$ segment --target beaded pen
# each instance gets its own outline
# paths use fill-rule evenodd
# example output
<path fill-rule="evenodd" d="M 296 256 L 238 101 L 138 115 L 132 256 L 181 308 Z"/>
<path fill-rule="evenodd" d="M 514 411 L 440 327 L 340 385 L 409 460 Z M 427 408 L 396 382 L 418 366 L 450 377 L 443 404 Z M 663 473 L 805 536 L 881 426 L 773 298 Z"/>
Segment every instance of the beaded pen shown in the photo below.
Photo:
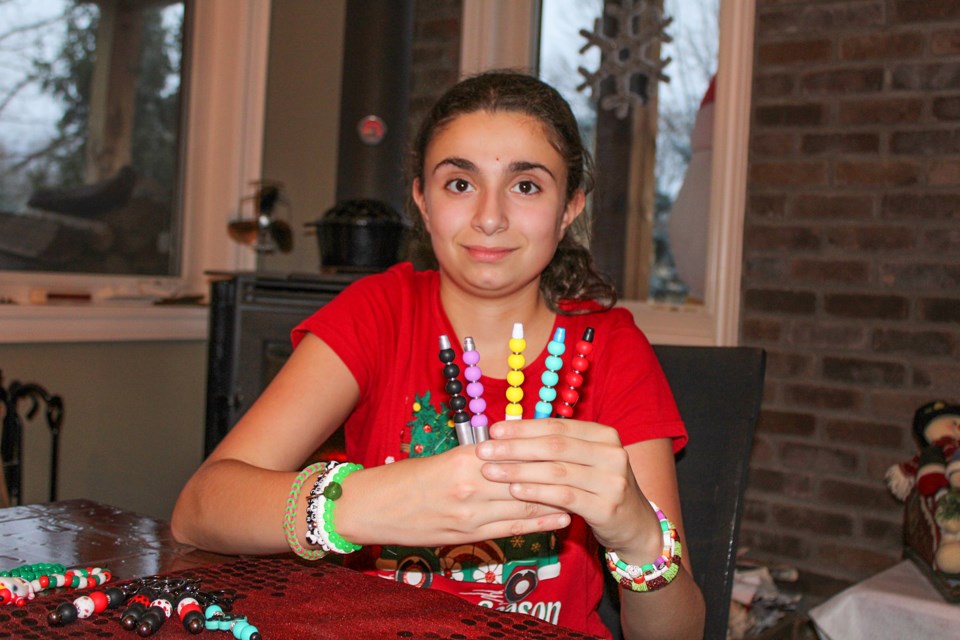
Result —
<path fill-rule="evenodd" d="M 481 382 L 482 371 L 478 365 L 481 356 L 476 349 L 473 337 L 465 337 L 464 342 L 463 362 L 467 365 L 463 375 L 467 379 L 466 394 L 470 396 L 469 409 L 473 414 L 470 419 L 471 426 L 474 442 L 479 443 L 489 440 L 488 417 L 484 414 L 486 403 L 482 397 L 484 388 Z"/>
<path fill-rule="evenodd" d="M 577 389 L 584 383 L 583 374 L 589 367 L 588 357 L 593 350 L 594 328 L 586 327 L 582 339 L 577 342 L 575 349 L 577 355 L 571 359 L 570 364 L 572 370 L 564 375 L 564 381 L 568 387 L 561 392 L 560 396 L 563 404 L 556 406 L 556 413 L 562 418 L 572 418 L 574 406 L 579 399 L 579 393 Z"/>
<path fill-rule="evenodd" d="M 565 329 L 561 327 L 555 330 L 554 336 L 547 346 L 549 354 L 545 362 L 547 369 L 541 376 L 542 386 L 539 393 L 540 400 L 535 407 L 535 418 L 541 418 L 550 417 L 552 413 L 552 403 L 556 398 L 557 394 L 555 386 L 559 380 L 558 372 L 562 366 L 562 356 L 565 350 Z"/>
<path fill-rule="evenodd" d="M 514 323 L 512 331 L 512 336 L 508 344 L 511 354 L 508 358 L 509 371 L 506 378 L 509 386 L 506 391 L 506 396 L 508 403 L 505 409 L 505 420 L 517 420 L 522 418 L 522 407 L 520 403 L 523 397 L 522 385 L 524 381 L 524 376 L 522 369 L 525 363 L 524 352 L 526 345 L 522 323 Z"/>
<path fill-rule="evenodd" d="M 440 336 L 439 341 L 440 346 L 439 357 L 444 364 L 443 374 L 447 381 L 444 390 L 451 396 L 447 406 L 453 411 L 452 421 L 460 445 L 474 444 L 473 435 L 470 424 L 470 416 L 464 409 L 468 402 L 460 393 L 464 387 L 458 378 L 459 368 L 454 362 L 455 354 L 448 336 L 444 334 Z"/>

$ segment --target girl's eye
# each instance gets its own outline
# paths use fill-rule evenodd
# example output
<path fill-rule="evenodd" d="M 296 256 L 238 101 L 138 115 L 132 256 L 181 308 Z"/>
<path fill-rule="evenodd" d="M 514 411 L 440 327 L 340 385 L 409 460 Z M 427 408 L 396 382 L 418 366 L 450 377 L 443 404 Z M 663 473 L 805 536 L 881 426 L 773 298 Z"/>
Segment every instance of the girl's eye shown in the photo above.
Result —
<path fill-rule="evenodd" d="M 528 180 L 525 180 L 518 183 L 512 187 L 511 191 L 525 195 L 532 195 L 540 192 L 541 190 L 539 186 L 533 182 Z"/>
<path fill-rule="evenodd" d="M 448 182 L 445 187 L 448 190 L 458 193 L 465 193 L 473 191 L 473 186 L 466 180 L 459 177 Z"/>

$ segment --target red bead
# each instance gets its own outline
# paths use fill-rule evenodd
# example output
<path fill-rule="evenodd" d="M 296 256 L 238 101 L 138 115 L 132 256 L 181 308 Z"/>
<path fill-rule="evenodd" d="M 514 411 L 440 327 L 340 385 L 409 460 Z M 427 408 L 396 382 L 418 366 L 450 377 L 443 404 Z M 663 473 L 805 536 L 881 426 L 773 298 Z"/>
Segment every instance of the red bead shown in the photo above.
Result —
<path fill-rule="evenodd" d="M 144 606 L 144 607 L 148 607 L 151 603 L 151 599 L 147 595 L 138 593 L 131 598 L 130 603 L 138 602 Z"/>
<path fill-rule="evenodd" d="M 564 382 L 569 386 L 576 388 L 580 387 L 583 383 L 583 376 L 576 372 L 569 372 L 565 374 Z"/>
<path fill-rule="evenodd" d="M 109 599 L 105 593 L 101 591 L 96 591 L 86 594 L 94 601 L 95 612 L 99 613 L 106 609 L 109 603 Z"/>
<path fill-rule="evenodd" d="M 561 390 L 560 395 L 561 399 L 566 403 L 572 405 L 576 403 L 579 398 L 579 394 L 575 389 L 571 388 Z"/>
<path fill-rule="evenodd" d="M 576 349 L 577 353 L 587 357 L 591 353 L 593 348 L 593 343 L 581 340 L 577 342 Z"/>
<path fill-rule="evenodd" d="M 573 369 L 579 372 L 585 372 L 589 367 L 589 361 L 584 357 L 580 356 L 576 356 L 571 359 L 571 365 Z"/>
<path fill-rule="evenodd" d="M 560 404 L 555 407 L 555 411 L 559 416 L 564 418 L 568 418 L 572 417 L 573 413 L 573 407 L 569 405 Z"/>
<path fill-rule="evenodd" d="M 47 589 L 50 585 L 50 578 L 46 575 L 38 577 L 38 581 L 40 585 L 42 590 Z"/>

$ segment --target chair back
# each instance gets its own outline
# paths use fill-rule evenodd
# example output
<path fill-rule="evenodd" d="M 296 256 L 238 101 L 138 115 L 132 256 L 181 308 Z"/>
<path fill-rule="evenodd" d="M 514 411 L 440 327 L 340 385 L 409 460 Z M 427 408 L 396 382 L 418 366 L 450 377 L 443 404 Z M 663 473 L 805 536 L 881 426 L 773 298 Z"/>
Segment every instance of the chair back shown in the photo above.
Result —
<path fill-rule="evenodd" d="M 683 556 L 691 558 L 694 579 L 702 590 L 706 607 L 705 640 L 725 640 L 734 578 L 738 535 L 753 436 L 761 405 L 766 353 L 759 348 L 655 345 L 654 350 L 673 392 L 676 403 L 689 435 L 689 444 L 677 455 L 677 472 L 683 519 L 687 538 Z M 622 638 L 618 613 L 619 591 L 615 581 L 606 573 L 605 594 L 598 611 L 615 639 Z"/>
<path fill-rule="evenodd" d="M 61 396 L 51 394 L 39 384 L 14 381 L 4 388 L 0 375 L 0 409 L 3 413 L 2 428 L 0 432 L 0 459 L 2 459 L 3 483 L 6 495 L 0 497 L 0 502 L 16 505 L 22 504 L 23 488 L 22 484 L 23 470 L 23 443 L 24 415 L 29 421 L 35 417 L 42 403 L 44 407 L 46 423 L 51 435 L 51 453 L 49 483 L 49 498 L 51 502 L 57 500 L 59 445 L 59 439 L 63 418 L 63 402 Z M 19 413 L 21 404 L 25 404 L 27 408 L 24 414 Z"/>
<path fill-rule="evenodd" d="M 740 518 L 742 511 L 753 437 L 761 406 L 765 366 L 765 351 L 759 348 L 739 347 L 695 347 L 656 345 L 654 349 L 669 382 L 690 438 L 688 446 L 678 455 L 677 472 L 684 524 L 688 540 L 686 547 L 692 560 L 693 576 L 703 593 L 706 605 L 705 639 L 725 640 L 734 576 Z"/>

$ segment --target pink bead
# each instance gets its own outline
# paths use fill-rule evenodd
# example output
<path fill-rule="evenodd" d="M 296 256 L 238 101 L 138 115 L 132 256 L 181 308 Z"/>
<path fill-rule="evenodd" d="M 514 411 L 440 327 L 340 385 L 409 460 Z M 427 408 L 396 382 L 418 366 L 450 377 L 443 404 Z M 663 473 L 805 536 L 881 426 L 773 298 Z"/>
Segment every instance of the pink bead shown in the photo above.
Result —
<path fill-rule="evenodd" d="M 480 361 L 480 357 L 479 352 L 475 350 L 463 352 L 463 360 L 465 364 L 470 365 L 476 365 Z"/>
<path fill-rule="evenodd" d="M 476 427 L 483 427 L 488 426 L 488 419 L 486 415 L 478 414 L 471 417 L 471 426 Z"/>
<path fill-rule="evenodd" d="M 480 414 L 484 412 L 486 408 L 486 401 L 482 398 L 478 397 L 474 397 L 469 403 L 469 408 L 471 412 L 476 414 Z"/>
<path fill-rule="evenodd" d="M 479 380 L 482 376 L 482 372 L 480 368 L 475 366 L 465 368 L 464 375 L 467 380 L 471 382 L 475 382 Z"/>
<path fill-rule="evenodd" d="M 483 394 L 483 385 L 477 382 L 470 382 L 466 387 L 466 392 L 469 397 L 476 398 Z"/>

